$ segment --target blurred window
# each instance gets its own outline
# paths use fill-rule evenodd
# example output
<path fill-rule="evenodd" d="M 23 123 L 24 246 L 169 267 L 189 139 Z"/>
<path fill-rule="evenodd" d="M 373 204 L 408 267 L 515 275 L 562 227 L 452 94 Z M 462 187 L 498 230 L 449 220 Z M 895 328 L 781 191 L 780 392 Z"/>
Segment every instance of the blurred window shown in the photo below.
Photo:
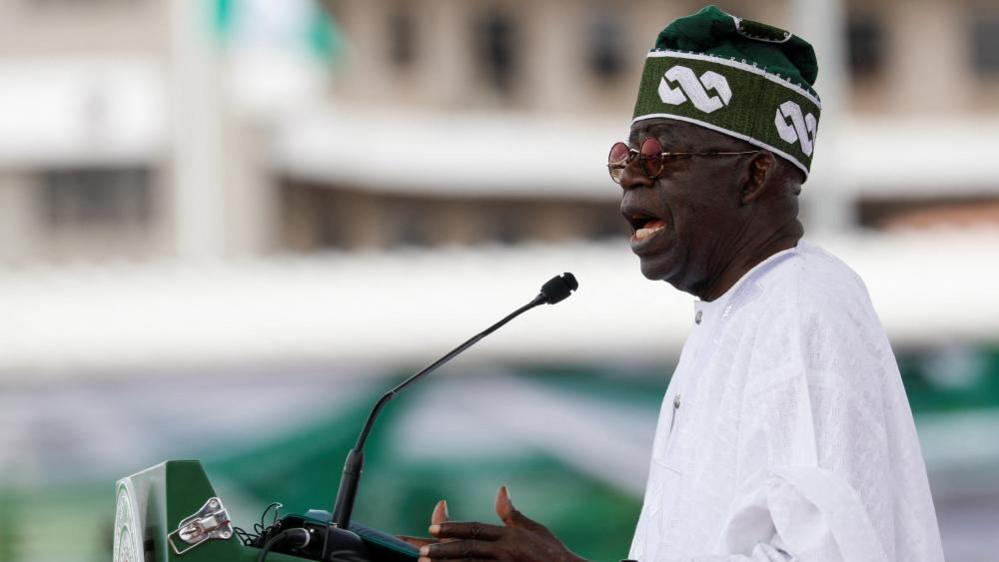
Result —
<path fill-rule="evenodd" d="M 847 26 L 848 60 L 851 73 L 854 78 L 871 78 L 877 76 L 883 70 L 885 59 L 885 32 L 881 20 L 866 14 L 865 16 L 850 16 Z"/>
<path fill-rule="evenodd" d="M 494 11 L 488 13 L 479 20 L 474 30 L 475 50 L 484 74 L 484 78 L 495 91 L 501 94 L 510 94 L 513 89 L 514 76 L 517 62 L 515 48 L 517 31 L 514 21 L 500 13 Z"/>
<path fill-rule="evenodd" d="M 486 238 L 489 241 L 507 245 L 514 245 L 526 240 L 523 223 L 523 215 L 515 209 L 503 209 L 498 212 L 492 212 L 491 223 L 488 230 Z"/>
<path fill-rule="evenodd" d="M 416 205 L 407 205 L 396 209 L 391 221 L 394 227 L 394 244 L 410 246 L 431 246 L 433 241 L 427 210 Z"/>
<path fill-rule="evenodd" d="M 981 18 L 976 18 L 971 21 L 971 33 L 973 65 L 976 72 L 982 75 L 994 76 L 999 75 L 999 16 L 994 15 Z"/>
<path fill-rule="evenodd" d="M 416 45 L 416 23 L 412 12 L 400 8 L 389 15 L 387 22 L 389 42 L 389 59 L 395 67 L 402 69 L 411 67 L 416 59 L 415 49 Z"/>
<path fill-rule="evenodd" d="M 631 234 L 627 223 L 616 209 L 608 209 L 601 206 L 594 211 L 587 222 L 590 226 L 586 236 L 593 240 L 603 240 L 608 239 L 619 240 L 626 240 Z"/>
<path fill-rule="evenodd" d="M 148 169 L 135 168 L 131 169 L 82 169 L 45 171 L 41 175 L 41 206 L 46 219 L 52 226 L 63 226 L 144 224 L 149 222 L 151 214 L 151 175 Z"/>
<path fill-rule="evenodd" d="M 601 14 L 591 22 L 587 34 L 588 41 L 587 54 L 589 68 L 597 78 L 606 83 L 618 79 L 623 73 L 626 64 L 624 34 L 620 22 L 608 14 Z"/>

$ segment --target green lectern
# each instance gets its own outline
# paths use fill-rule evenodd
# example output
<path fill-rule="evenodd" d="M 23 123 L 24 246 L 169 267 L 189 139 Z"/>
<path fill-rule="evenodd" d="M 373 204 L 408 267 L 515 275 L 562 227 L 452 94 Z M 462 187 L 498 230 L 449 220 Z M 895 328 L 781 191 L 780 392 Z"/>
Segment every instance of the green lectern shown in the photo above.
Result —
<path fill-rule="evenodd" d="M 261 557 L 261 549 L 246 545 L 236 535 L 223 499 L 217 496 L 198 460 L 166 461 L 120 480 L 116 484 L 116 508 L 113 555 L 113 562 L 255 562 Z M 363 527 L 351 525 L 351 530 L 358 534 L 370 553 L 369 562 L 412 562 L 417 558 L 416 549 L 389 536 Z M 269 562 L 290 562 L 310 559 L 284 553 L 268 552 L 265 559 Z M 303 519 L 314 523 L 307 532 L 320 534 L 327 521 Z"/>

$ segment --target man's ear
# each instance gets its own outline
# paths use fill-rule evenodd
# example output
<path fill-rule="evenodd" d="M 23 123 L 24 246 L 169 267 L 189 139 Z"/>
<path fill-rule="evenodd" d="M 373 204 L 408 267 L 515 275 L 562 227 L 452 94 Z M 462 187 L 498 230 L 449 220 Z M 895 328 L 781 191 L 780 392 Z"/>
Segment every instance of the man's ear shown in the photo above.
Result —
<path fill-rule="evenodd" d="M 775 159 L 773 155 L 765 150 L 753 156 L 749 164 L 748 172 L 741 191 L 741 201 L 744 206 L 760 199 L 766 191 L 768 184 L 767 180 L 774 168 L 775 164 Z"/>

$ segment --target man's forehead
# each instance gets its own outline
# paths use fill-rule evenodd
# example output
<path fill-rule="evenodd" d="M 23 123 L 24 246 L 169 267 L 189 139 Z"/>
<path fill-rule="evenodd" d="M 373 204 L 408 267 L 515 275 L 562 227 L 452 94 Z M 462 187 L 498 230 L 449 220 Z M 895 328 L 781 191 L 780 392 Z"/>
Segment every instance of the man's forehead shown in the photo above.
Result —
<path fill-rule="evenodd" d="M 712 149 L 717 150 L 737 150 L 741 144 L 728 136 L 699 125 L 673 119 L 658 118 L 640 120 L 632 124 L 629 137 L 629 143 L 636 147 L 648 137 L 654 137 L 658 139 L 665 150 L 682 152 Z"/>
<path fill-rule="evenodd" d="M 701 128 L 690 124 L 670 119 L 647 119 L 636 122 L 632 125 L 629 137 L 629 142 L 636 146 L 649 137 L 657 138 L 665 149 L 674 151 L 689 150 L 702 139 L 697 130 Z"/>

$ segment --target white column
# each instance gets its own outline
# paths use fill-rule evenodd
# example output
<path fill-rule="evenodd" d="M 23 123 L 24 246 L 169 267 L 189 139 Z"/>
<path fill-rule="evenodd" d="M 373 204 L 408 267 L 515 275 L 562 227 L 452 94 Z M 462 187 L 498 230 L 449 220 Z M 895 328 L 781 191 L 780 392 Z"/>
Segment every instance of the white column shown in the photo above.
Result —
<path fill-rule="evenodd" d="M 220 257 L 225 252 L 225 198 L 223 164 L 222 68 L 210 34 L 210 3 L 200 0 L 170 0 L 171 31 L 170 46 L 172 140 L 172 208 L 175 254 L 181 258 L 203 258 Z"/>
<path fill-rule="evenodd" d="M 10 169 L 2 169 L 0 173 L 0 264 L 7 262 L 15 262 L 35 257 L 38 237 L 36 223 L 45 219 L 37 211 L 34 204 L 40 190 L 37 186 L 33 186 L 26 174 Z"/>
<path fill-rule="evenodd" d="M 842 0 L 791 0 L 792 30 L 813 45 L 818 61 L 819 72 L 815 87 L 821 97 L 823 106 L 811 174 L 802 191 L 802 204 L 806 233 L 819 233 L 844 230 L 857 226 L 853 204 L 855 195 L 854 179 L 847 176 L 841 163 L 839 147 L 843 141 L 842 133 L 847 117 L 847 98 L 849 94 L 849 70 L 847 66 L 846 15 Z"/>

